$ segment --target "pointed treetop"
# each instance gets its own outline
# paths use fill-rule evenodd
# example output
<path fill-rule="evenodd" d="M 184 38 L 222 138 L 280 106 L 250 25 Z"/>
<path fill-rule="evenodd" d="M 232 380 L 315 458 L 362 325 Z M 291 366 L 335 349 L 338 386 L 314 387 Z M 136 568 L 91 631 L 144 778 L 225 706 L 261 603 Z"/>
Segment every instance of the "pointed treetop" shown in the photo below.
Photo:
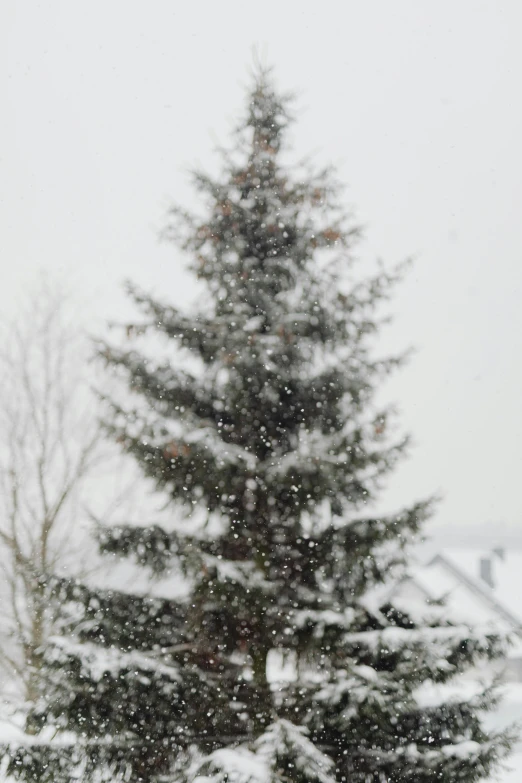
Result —
<path fill-rule="evenodd" d="M 256 63 L 253 73 L 253 84 L 249 92 L 248 108 L 247 115 L 239 129 L 253 128 L 254 132 L 253 143 L 255 153 L 268 153 L 274 154 L 280 149 L 282 133 L 293 119 L 287 108 L 294 95 L 279 93 L 275 86 L 271 68 Z"/>

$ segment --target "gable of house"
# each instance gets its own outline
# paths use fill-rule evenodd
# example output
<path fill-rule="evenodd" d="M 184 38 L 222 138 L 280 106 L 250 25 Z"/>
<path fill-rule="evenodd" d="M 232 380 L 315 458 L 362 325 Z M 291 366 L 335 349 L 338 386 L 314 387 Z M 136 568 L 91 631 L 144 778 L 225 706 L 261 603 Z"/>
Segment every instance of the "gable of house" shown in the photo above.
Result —
<path fill-rule="evenodd" d="M 490 550 L 476 549 L 445 549 L 435 556 L 428 565 L 441 567 L 450 573 L 463 584 L 483 602 L 484 606 L 489 606 L 506 622 L 514 629 L 522 629 L 522 552 L 518 550 L 511 551 L 499 549 Z"/>

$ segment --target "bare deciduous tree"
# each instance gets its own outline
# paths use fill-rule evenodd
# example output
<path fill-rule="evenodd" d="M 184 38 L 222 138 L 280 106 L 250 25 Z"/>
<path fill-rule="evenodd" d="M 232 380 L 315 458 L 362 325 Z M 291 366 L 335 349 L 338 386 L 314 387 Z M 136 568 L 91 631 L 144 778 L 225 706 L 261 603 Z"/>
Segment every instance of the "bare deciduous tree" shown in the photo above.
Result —
<path fill-rule="evenodd" d="M 9 684 L 17 684 L 23 698 L 31 701 L 36 697 L 39 669 L 39 651 L 57 621 L 52 612 L 46 574 L 78 566 L 78 546 L 85 537 L 81 498 L 93 469 L 101 455 L 99 429 L 92 396 L 87 381 L 88 344 L 78 327 L 70 296 L 44 280 L 13 323 L 6 327 L 0 350 L 0 587 L 0 663 Z"/>

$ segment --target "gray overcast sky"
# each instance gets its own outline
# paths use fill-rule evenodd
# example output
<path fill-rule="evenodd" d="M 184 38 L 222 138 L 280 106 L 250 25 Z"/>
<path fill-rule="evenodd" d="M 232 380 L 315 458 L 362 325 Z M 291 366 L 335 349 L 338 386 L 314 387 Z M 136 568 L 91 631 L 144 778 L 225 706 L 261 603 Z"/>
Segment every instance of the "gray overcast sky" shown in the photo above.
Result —
<path fill-rule="evenodd" d="M 360 254 L 369 259 L 378 256 L 391 263 L 414 253 L 418 262 L 392 304 L 397 320 L 382 346 L 415 344 L 417 352 L 409 367 L 390 383 L 387 393 L 399 403 L 405 428 L 412 432 L 416 448 L 391 483 L 387 499 L 393 504 L 437 490 L 445 494 L 434 524 L 471 527 L 500 522 L 522 537 L 522 330 L 521 297 L 522 111 L 520 94 L 522 5 L 516 0 L 363 1 L 239 2 L 108 1 L 4 0 L 0 7 L 1 92 L 0 163 L 0 229 L 1 233 L 0 308 L 9 314 L 20 292 L 41 268 L 66 272 L 91 299 L 93 317 L 113 317 L 125 311 L 118 285 L 125 276 L 182 303 L 192 293 L 178 253 L 156 241 L 168 203 L 193 201 L 185 171 L 193 164 L 214 165 L 213 146 L 226 138 L 242 102 L 254 45 L 275 68 L 280 86 L 299 91 L 299 121 L 292 134 L 299 153 L 314 152 L 319 163 L 335 162 L 368 237 Z"/>

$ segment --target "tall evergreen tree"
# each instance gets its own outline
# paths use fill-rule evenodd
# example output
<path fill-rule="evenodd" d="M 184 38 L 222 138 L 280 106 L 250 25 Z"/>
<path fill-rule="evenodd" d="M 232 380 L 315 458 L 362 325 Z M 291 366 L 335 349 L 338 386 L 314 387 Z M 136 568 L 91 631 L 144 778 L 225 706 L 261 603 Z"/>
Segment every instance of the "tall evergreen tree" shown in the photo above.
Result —
<path fill-rule="evenodd" d="M 17 778 L 45 783 L 71 780 L 224 783 L 444 782 L 482 780 L 505 752 L 506 737 L 487 735 L 479 714 L 494 703 L 490 689 L 471 699 L 452 697 L 444 688 L 476 661 L 499 654 L 499 639 L 450 624 L 436 608 L 425 615 L 389 605 L 383 585 L 403 569 L 405 548 L 429 513 L 429 503 L 421 502 L 389 516 L 371 515 L 383 481 L 405 449 L 405 441 L 392 442 L 389 411 L 377 409 L 375 389 L 401 358 L 375 359 L 370 348 L 380 323 L 378 309 L 399 274 L 383 272 L 349 285 L 355 230 L 343 212 L 338 188 L 329 170 L 314 174 L 284 162 L 284 139 L 290 119 L 288 99 L 275 92 L 269 75 L 259 72 L 248 99 L 247 113 L 218 180 L 198 173 L 194 179 L 207 207 L 204 220 L 175 211 L 175 238 L 192 257 L 192 268 L 206 286 L 207 295 L 196 312 L 187 313 L 135 289 L 130 291 L 144 318 L 132 329 L 133 349 L 104 346 L 105 361 L 122 377 L 128 393 L 111 405 L 107 429 L 172 503 L 171 525 L 126 525 L 101 531 L 101 551 L 138 564 L 155 575 L 184 579 L 185 596 L 150 597 L 62 582 L 61 597 L 78 630 L 75 637 L 58 640 L 46 651 L 49 684 L 33 720 L 45 726 L 39 742 L 11 749 L 9 771 Z M 163 338 L 168 360 L 140 347 L 151 332 Z M 54 740 L 46 740 L 49 725 L 59 732 Z M 427 685 L 439 696 L 426 702 Z"/>

